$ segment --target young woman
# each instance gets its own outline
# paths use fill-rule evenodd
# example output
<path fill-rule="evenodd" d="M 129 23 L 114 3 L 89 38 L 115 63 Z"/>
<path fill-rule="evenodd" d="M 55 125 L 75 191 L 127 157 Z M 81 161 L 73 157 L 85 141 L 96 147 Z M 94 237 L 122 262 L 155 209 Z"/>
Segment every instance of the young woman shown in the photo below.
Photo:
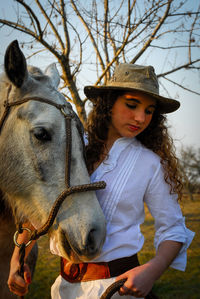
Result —
<path fill-rule="evenodd" d="M 124 285 L 112 298 L 119 298 L 122 294 L 126 299 L 148 297 L 154 283 L 169 266 L 184 271 L 186 266 L 186 251 L 192 240 L 194 233 L 186 228 L 178 202 L 181 197 L 182 182 L 177 160 L 174 153 L 172 140 L 168 134 L 165 114 L 177 110 L 181 104 L 177 101 L 160 96 L 157 78 L 151 66 L 141 66 L 129 64 L 120 64 L 116 69 L 110 82 L 105 86 L 96 87 L 92 86 L 85 87 L 85 94 L 94 103 L 88 119 L 87 135 L 88 143 L 86 149 L 88 167 L 92 181 L 104 180 L 107 185 L 106 189 L 97 191 L 97 196 L 107 221 L 107 236 L 101 254 L 94 260 L 89 263 L 73 264 L 63 259 L 61 263 L 61 274 L 56 280 L 52 288 L 52 298 L 83 299 L 94 299 L 99 298 L 105 289 L 116 280 L 126 278 Z M 144 220 L 144 202 L 155 219 L 155 236 L 154 243 L 156 250 L 156 256 L 141 266 L 138 262 L 137 254 L 143 246 L 144 238 L 139 229 Z M 27 280 L 16 283 L 18 278 L 16 272 L 16 254 L 11 266 L 11 273 L 8 281 L 9 285 L 15 285 L 12 290 L 19 295 L 19 290 L 26 292 L 27 288 Z M 60 254 L 54 248 L 53 253 Z M 51 248 L 57 247 L 52 244 Z"/>

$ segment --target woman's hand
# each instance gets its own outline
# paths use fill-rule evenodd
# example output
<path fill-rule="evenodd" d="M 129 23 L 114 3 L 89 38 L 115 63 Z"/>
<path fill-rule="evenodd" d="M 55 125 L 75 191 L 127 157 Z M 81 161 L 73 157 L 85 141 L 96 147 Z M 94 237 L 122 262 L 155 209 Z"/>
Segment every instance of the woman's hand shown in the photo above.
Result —
<path fill-rule="evenodd" d="M 31 282 L 31 273 L 28 265 L 26 264 L 24 264 L 24 279 L 20 276 L 18 271 L 19 267 L 19 263 L 17 262 L 12 261 L 10 267 L 10 271 L 8 281 L 7 280 L 8 286 L 11 292 L 19 296 L 24 296 L 28 291 L 28 286 Z"/>
<path fill-rule="evenodd" d="M 10 267 L 10 271 L 7 283 L 10 290 L 10 291 L 19 296 L 24 296 L 28 291 L 28 286 L 31 282 L 31 273 L 29 267 L 25 262 L 24 267 L 24 279 L 20 276 L 18 270 L 19 270 L 20 262 L 19 264 L 20 258 L 20 248 L 16 246 L 15 246 L 12 257 L 11 256 Z M 17 242 L 20 244 L 24 243 L 25 245 L 30 239 L 30 234 L 27 230 L 23 230 L 23 232 L 18 235 L 18 237 Z M 25 248 L 25 260 L 33 247 L 36 241 L 32 241 L 30 245 Z M 29 228 L 30 230 L 34 230 L 34 228 L 30 222 L 23 223 L 23 227 Z"/>
<path fill-rule="evenodd" d="M 160 277 L 169 266 L 172 262 L 179 252 L 182 246 L 181 242 L 172 241 L 170 240 L 166 240 L 161 243 L 157 249 L 156 256 L 145 264 L 134 268 L 117 277 L 117 281 L 118 280 L 126 278 L 127 279 L 123 286 L 120 289 L 119 294 L 122 295 L 128 295 L 126 294 L 132 295 L 138 298 L 146 296 L 151 290 L 155 281 Z"/>
<path fill-rule="evenodd" d="M 155 281 L 155 279 L 151 272 L 151 267 L 147 264 L 142 265 L 134 268 L 117 277 L 117 281 L 118 280 L 126 278 L 127 279 L 123 286 L 120 289 L 119 293 L 121 296 L 126 295 L 130 295 L 134 296 L 138 298 L 145 297 L 151 290 Z"/>

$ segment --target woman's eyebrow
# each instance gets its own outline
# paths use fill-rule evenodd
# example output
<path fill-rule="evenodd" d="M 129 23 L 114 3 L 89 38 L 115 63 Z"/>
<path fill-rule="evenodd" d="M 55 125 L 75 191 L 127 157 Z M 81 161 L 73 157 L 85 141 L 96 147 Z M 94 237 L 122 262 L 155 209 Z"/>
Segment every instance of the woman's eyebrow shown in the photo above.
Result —
<path fill-rule="evenodd" d="M 125 98 L 126 100 L 133 101 L 137 103 L 141 104 L 141 101 L 137 99 L 133 98 Z"/>
<path fill-rule="evenodd" d="M 135 98 L 126 98 L 126 100 L 128 100 L 129 102 L 129 100 L 133 102 L 135 102 L 139 104 L 141 104 L 141 101 Z M 147 107 L 149 107 L 156 108 L 156 104 L 152 104 Z"/>

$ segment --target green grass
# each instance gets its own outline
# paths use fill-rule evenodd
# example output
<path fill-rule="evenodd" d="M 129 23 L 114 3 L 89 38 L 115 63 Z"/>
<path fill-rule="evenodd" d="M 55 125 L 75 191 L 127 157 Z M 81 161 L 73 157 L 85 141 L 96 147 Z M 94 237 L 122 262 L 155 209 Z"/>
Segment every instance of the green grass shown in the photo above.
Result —
<path fill-rule="evenodd" d="M 196 299 L 200 298 L 200 293 L 199 289 L 200 285 L 200 232 L 199 234 L 200 226 L 200 196 L 195 195 L 195 201 L 190 201 L 186 196 L 181 204 L 183 213 L 186 218 L 186 224 L 189 229 L 196 232 L 195 237 L 188 251 L 188 260 L 186 272 L 179 271 L 169 268 L 164 274 L 156 283 L 154 287 L 154 292 L 162 299 Z M 29 299 L 50 299 L 50 288 L 55 279 L 59 274 L 60 259 L 49 252 L 48 238 L 45 236 L 38 241 L 39 249 L 39 256 L 33 281 L 30 286 L 29 294 L 24 298 Z M 153 219 L 146 209 L 146 216 L 145 223 L 141 226 L 146 239 L 144 247 L 139 254 L 139 259 L 141 263 L 144 263 L 154 256 L 155 253 L 153 245 L 153 236 L 154 234 Z"/>

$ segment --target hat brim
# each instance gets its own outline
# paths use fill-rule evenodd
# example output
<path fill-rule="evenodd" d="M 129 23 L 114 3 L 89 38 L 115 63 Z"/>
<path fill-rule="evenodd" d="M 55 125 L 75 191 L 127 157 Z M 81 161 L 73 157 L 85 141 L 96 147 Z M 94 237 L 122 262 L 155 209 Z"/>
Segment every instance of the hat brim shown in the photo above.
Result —
<path fill-rule="evenodd" d="M 101 96 L 110 90 L 117 91 L 134 91 L 138 91 L 144 94 L 150 95 L 152 97 L 156 100 L 160 113 L 166 114 L 164 113 L 170 113 L 176 111 L 180 106 L 180 102 L 176 100 L 164 97 L 157 94 L 142 90 L 142 89 L 113 86 L 85 86 L 84 91 L 84 92 L 88 99 L 90 99 L 94 104 L 97 98 L 97 97 Z"/>

